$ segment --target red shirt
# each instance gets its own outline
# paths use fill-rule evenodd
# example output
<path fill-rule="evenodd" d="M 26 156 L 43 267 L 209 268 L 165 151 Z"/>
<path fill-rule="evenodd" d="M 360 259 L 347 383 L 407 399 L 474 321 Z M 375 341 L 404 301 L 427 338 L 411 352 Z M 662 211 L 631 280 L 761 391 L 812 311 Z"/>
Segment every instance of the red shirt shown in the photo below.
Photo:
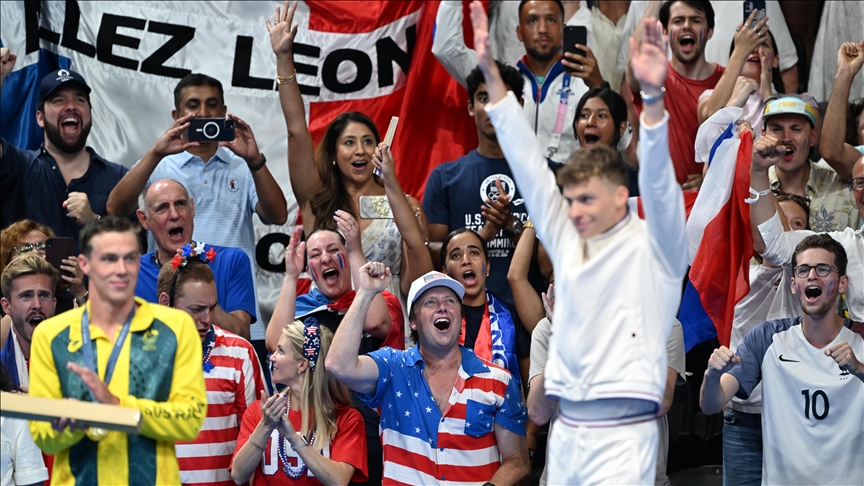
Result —
<path fill-rule="evenodd" d="M 668 74 L 665 83 L 666 95 L 664 100 L 666 109 L 669 114 L 669 137 L 670 153 L 675 170 L 676 178 L 679 184 L 686 182 L 688 174 L 702 174 L 702 165 L 695 161 L 695 141 L 699 125 L 697 112 L 698 98 L 705 90 L 714 88 L 724 72 L 725 68 L 716 64 L 714 72 L 708 78 L 701 80 L 695 80 L 687 78 L 678 73 L 669 62 Z M 632 94 L 635 109 L 640 116 L 643 108 L 642 100 L 638 92 Z"/>
<path fill-rule="evenodd" d="M 362 415 L 355 408 L 345 407 L 337 412 L 337 431 L 331 442 L 323 447 L 322 455 L 335 461 L 349 464 L 355 468 L 351 482 L 365 482 L 368 478 L 365 429 Z M 274 429 L 266 443 L 259 466 L 255 471 L 252 486 L 278 485 L 301 486 L 317 486 L 322 484 L 308 468 L 299 479 L 293 480 L 284 472 L 282 462 L 278 454 L 279 431 Z M 260 400 L 251 404 L 244 415 L 236 445 L 235 455 L 246 442 L 262 418 Z M 285 440 L 284 447 L 285 454 L 292 466 L 301 466 L 304 462 Z M 299 410 L 290 410 L 289 418 L 296 431 L 301 427 L 302 418 Z"/>

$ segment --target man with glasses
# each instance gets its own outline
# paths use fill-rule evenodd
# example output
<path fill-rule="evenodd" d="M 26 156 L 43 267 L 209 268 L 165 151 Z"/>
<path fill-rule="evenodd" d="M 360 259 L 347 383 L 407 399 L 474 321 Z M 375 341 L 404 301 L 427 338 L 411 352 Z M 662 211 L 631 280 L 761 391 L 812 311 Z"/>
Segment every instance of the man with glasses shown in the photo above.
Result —
<path fill-rule="evenodd" d="M 734 354 L 724 345 L 715 350 L 709 360 L 700 395 L 700 405 L 706 414 L 719 413 L 734 395 L 745 400 L 758 383 L 762 382 L 762 422 L 763 446 L 762 484 L 864 484 L 864 440 L 864 365 L 856 358 L 864 355 L 864 339 L 847 328 L 851 321 L 838 317 L 834 311 L 838 298 L 856 277 L 847 275 L 847 252 L 841 244 L 826 234 L 807 236 L 798 244 L 792 257 L 793 277 L 790 283 L 803 311 L 802 317 L 783 318 L 763 322 L 748 333 Z"/>
<path fill-rule="evenodd" d="M 776 210 L 769 183 L 768 169 L 782 160 L 788 149 L 787 142 L 781 141 L 767 130 L 764 136 L 754 143 L 750 175 L 751 179 L 750 198 L 746 200 L 750 205 L 751 225 L 754 237 L 754 249 L 762 255 L 770 265 L 780 266 L 788 263 L 792 260 L 794 248 L 806 237 L 816 233 L 803 230 L 784 232 L 780 214 Z M 850 316 L 853 321 L 852 329 L 864 336 L 864 263 L 864 234 L 862 229 L 846 228 L 840 231 L 833 231 L 826 233 L 840 243 L 844 248 L 848 256 L 849 289 L 846 293 L 846 303 Z M 860 216 L 864 218 L 864 157 L 860 157 L 852 168 L 852 194 Z"/>

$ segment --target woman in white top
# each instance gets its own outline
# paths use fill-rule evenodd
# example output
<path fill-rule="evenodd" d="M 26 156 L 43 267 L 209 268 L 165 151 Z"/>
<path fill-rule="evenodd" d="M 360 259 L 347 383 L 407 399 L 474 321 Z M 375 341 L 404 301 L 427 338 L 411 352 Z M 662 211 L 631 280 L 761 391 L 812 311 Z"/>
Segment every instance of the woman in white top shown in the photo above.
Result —
<path fill-rule="evenodd" d="M 764 101 L 777 93 L 784 93 L 775 41 L 767 26 L 767 17 L 750 27 L 755 10 L 745 25 L 739 24 L 738 29 L 733 41 L 732 51 L 726 70 L 713 90 L 706 90 L 700 97 L 698 104 L 698 119 L 701 124 L 719 110 L 728 106 L 742 107 L 744 111 L 744 120 L 748 121 L 754 129 L 754 142 L 761 134 L 762 121 L 761 117 L 764 107 Z"/>

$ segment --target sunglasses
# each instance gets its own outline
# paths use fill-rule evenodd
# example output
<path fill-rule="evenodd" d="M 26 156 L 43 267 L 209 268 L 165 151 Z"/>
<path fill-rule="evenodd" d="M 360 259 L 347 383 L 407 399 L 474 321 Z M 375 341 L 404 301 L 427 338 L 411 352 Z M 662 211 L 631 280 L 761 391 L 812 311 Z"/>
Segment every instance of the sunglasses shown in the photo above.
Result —
<path fill-rule="evenodd" d="M 45 252 L 46 248 L 46 241 L 42 240 L 37 242 L 33 244 L 27 243 L 23 244 L 13 247 L 13 250 L 17 252 L 19 255 L 31 252 L 35 250 L 39 252 Z"/>

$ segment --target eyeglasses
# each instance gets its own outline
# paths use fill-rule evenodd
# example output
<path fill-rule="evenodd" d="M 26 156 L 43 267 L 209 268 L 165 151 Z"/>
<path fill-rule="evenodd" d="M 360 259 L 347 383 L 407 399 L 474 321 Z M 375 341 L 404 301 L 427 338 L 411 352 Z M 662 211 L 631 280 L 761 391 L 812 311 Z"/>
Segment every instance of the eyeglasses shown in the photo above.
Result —
<path fill-rule="evenodd" d="M 825 263 L 821 263 L 814 266 L 812 266 L 805 264 L 798 265 L 795 269 L 795 275 L 799 278 L 806 278 L 810 275 L 811 269 L 815 269 L 818 276 L 823 277 L 828 276 L 832 270 L 840 272 L 837 268 L 832 265 Z"/>
<path fill-rule="evenodd" d="M 37 242 L 33 244 L 27 243 L 23 244 L 13 247 L 13 248 L 19 255 L 23 254 L 28 253 L 35 250 L 41 252 L 45 252 L 46 248 L 46 241 L 42 240 Z"/>
<path fill-rule="evenodd" d="M 864 177 L 860 177 L 856 178 L 853 178 L 850 183 L 852 190 L 856 192 L 860 192 L 864 191 Z"/>

